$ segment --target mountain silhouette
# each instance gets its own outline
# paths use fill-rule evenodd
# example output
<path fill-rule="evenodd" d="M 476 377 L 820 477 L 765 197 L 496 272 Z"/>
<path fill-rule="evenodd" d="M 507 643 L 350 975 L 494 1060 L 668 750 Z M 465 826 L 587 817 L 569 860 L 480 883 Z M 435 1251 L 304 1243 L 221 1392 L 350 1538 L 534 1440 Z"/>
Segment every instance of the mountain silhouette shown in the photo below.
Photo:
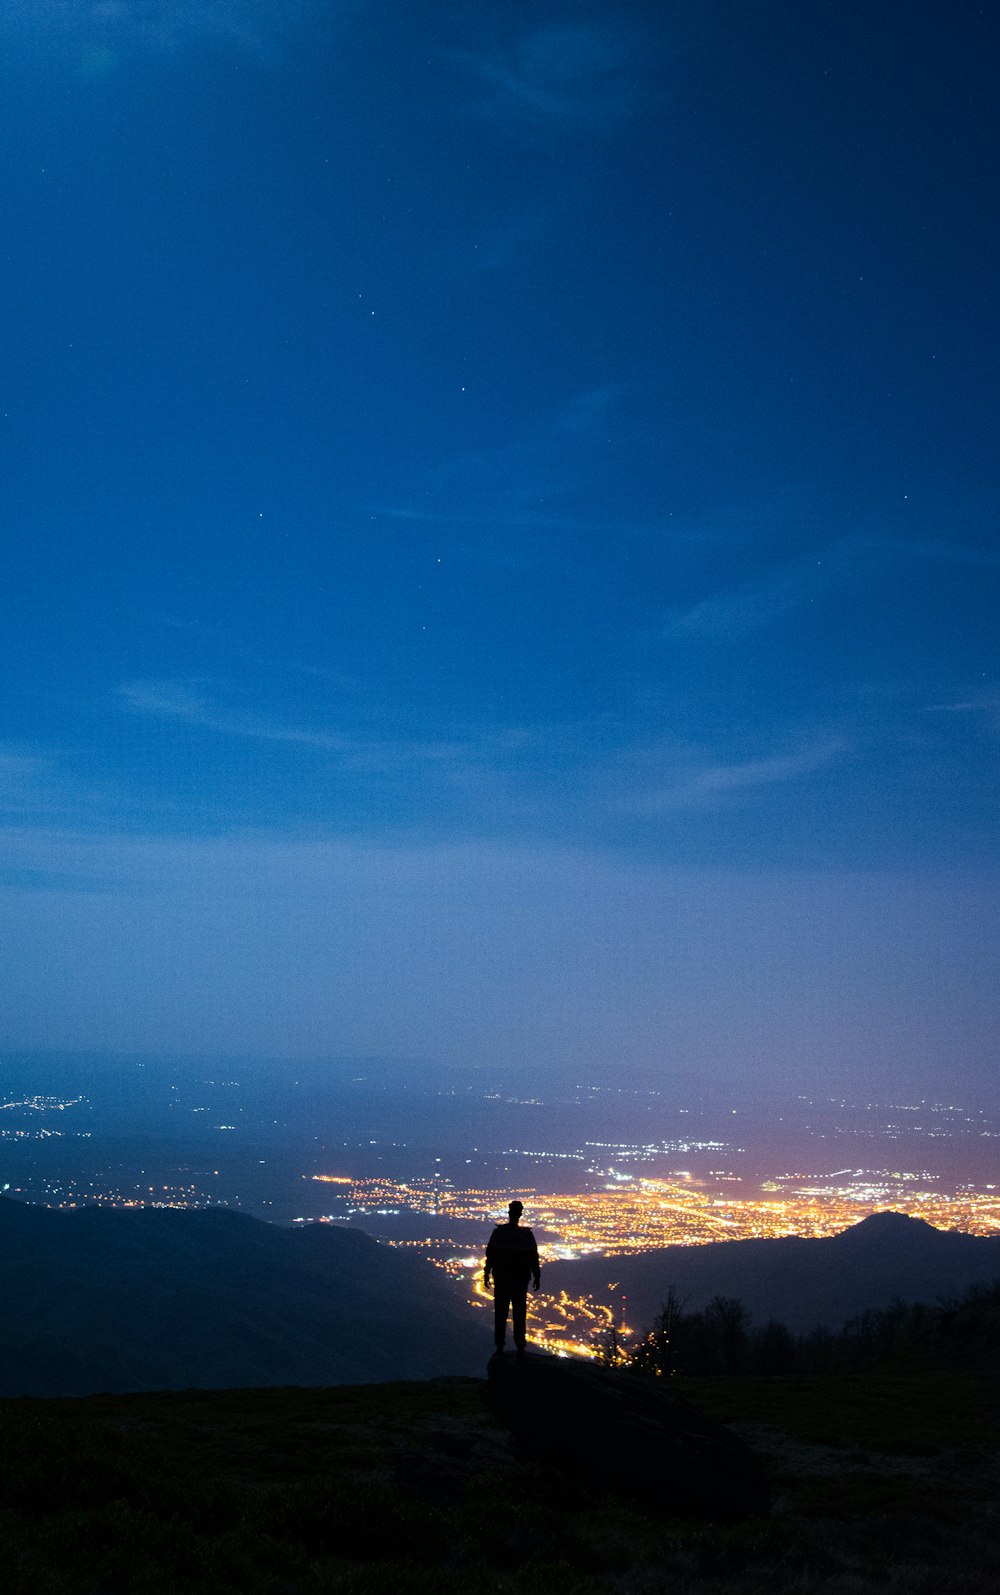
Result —
<path fill-rule="evenodd" d="M 971 1285 L 1000 1278 L 1000 1237 L 981 1237 L 939 1230 L 923 1220 L 892 1212 L 881 1212 L 829 1238 L 751 1239 L 669 1247 L 643 1253 L 549 1263 L 544 1280 L 548 1291 L 566 1290 L 571 1297 L 587 1291 L 604 1302 L 627 1296 L 627 1319 L 636 1329 L 648 1326 L 672 1286 L 691 1312 L 701 1309 L 715 1295 L 739 1298 L 758 1324 L 776 1318 L 797 1332 L 807 1332 L 818 1325 L 835 1328 L 866 1309 L 887 1306 L 894 1298 L 932 1303 L 964 1292 Z"/>
<path fill-rule="evenodd" d="M 50 1210 L 0 1198 L 0 1244 L 6 1300 L 0 1318 L 0 1395 L 70 1395 L 162 1389 L 355 1383 L 479 1372 L 483 1359 L 484 1335 L 449 1282 L 423 1260 L 377 1244 L 367 1235 L 326 1224 L 288 1230 L 229 1210 L 105 1209 Z"/>

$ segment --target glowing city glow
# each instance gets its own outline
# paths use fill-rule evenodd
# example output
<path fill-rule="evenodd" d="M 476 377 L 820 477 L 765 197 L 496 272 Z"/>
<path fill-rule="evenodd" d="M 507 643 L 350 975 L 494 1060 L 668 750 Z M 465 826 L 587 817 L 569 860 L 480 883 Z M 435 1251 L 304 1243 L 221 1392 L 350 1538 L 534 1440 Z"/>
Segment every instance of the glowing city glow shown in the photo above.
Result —
<path fill-rule="evenodd" d="M 484 1235 L 506 1215 L 507 1202 L 516 1194 L 525 1204 L 527 1220 L 536 1234 L 543 1262 L 594 1255 L 621 1256 L 670 1246 L 795 1235 L 817 1237 L 832 1236 L 875 1212 L 891 1210 L 926 1220 L 937 1228 L 983 1235 L 1000 1234 L 1000 1194 L 994 1185 L 949 1193 L 931 1188 L 925 1172 L 842 1169 L 824 1179 L 803 1173 L 783 1174 L 755 1184 L 721 1171 L 718 1182 L 734 1181 L 745 1188 L 738 1193 L 693 1180 L 688 1171 L 668 1178 L 637 1176 L 612 1168 L 594 1172 L 588 1188 L 577 1192 L 543 1191 L 533 1187 L 463 1188 L 439 1176 L 409 1180 L 316 1175 L 312 1178 L 344 1189 L 343 1207 L 318 1221 L 353 1223 L 407 1214 L 433 1217 L 437 1227 L 479 1225 Z M 529 1332 L 535 1342 L 549 1349 L 592 1356 L 612 1331 L 626 1342 L 634 1333 L 613 1279 L 609 1279 L 607 1299 L 547 1292 L 529 1293 Z M 416 1249 L 461 1282 L 471 1304 L 482 1309 L 493 1299 L 482 1283 L 482 1254 L 457 1239 L 429 1235 L 410 1239 L 389 1239 L 386 1244 Z"/>

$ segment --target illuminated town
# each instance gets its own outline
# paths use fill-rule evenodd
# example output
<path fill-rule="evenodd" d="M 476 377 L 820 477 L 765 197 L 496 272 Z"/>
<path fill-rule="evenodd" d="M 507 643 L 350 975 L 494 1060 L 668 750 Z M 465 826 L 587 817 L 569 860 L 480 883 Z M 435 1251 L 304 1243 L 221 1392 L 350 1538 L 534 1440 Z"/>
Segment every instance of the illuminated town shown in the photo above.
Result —
<path fill-rule="evenodd" d="M 484 1236 L 506 1217 L 507 1202 L 515 1195 L 523 1201 L 544 1262 L 594 1255 L 621 1256 L 670 1246 L 794 1235 L 820 1237 L 836 1234 L 874 1212 L 890 1210 L 921 1218 L 938 1228 L 982 1235 L 1000 1234 L 1000 1185 L 949 1193 L 927 1188 L 920 1173 L 842 1169 L 829 1176 L 783 1175 L 737 1194 L 684 1175 L 662 1179 L 609 1170 L 592 1170 L 588 1189 L 559 1194 L 528 1187 L 504 1189 L 462 1189 L 439 1176 L 417 1180 L 355 1179 L 342 1175 L 312 1175 L 311 1179 L 332 1188 L 331 1211 L 318 1221 L 349 1223 L 380 1231 L 387 1244 L 415 1248 L 466 1286 L 470 1302 L 482 1308 L 491 1299 L 482 1282 L 483 1246 L 471 1249 L 466 1234 L 474 1224 Z M 529 1297 L 529 1328 L 534 1341 L 552 1350 L 592 1355 L 612 1327 L 626 1339 L 635 1331 L 613 1302 L 542 1291 Z M 404 1213 L 432 1219 L 435 1233 L 413 1239 L 393 1239 L 387 1232 Z M 744 1180 L 720 1170 L 716 1180 L 743 1186 Z"/>

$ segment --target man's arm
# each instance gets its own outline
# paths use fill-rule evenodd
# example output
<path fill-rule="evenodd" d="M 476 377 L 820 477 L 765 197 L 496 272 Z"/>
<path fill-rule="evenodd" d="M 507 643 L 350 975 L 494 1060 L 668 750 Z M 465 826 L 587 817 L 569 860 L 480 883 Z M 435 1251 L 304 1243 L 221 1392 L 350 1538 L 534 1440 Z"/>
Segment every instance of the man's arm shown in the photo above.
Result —
<path fill-rule="evenodd" d="M 493 1250 L 496 1231 L 494 1229 L 487 1246 L 484 1267 L 484 1271 L 483 1280 L 484 1288 L 489 1289 L 491 1281 L 492 1267 L 492 1259 L 491 1254 Z"/>
<path fill-rule="evenodd" d="M 537 1245 L 532 1232 L 532 1238 L 531 1261 L 533 1277 L 533 1288 L 537 1291 L 540 1286 L 540 1262 Z"/>

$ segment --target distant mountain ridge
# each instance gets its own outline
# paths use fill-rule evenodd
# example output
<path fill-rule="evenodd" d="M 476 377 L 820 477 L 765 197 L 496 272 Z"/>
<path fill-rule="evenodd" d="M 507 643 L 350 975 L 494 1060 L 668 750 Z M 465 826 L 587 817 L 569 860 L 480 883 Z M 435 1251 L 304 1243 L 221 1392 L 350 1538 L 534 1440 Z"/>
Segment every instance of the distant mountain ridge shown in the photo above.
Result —
<path fill-rule="evenodd" d="M 672 1286 L 692 1311 L 701 1310 L 714 1295 L 739 1298 L 758 1324 L 775 1318 L 797 1332 L 807 1332 L 818 1325 L 834 1328 L 868 1308 L 886 1307 L 894 1298 L 931 1303 L 964 1292 L 972 1285 L 1000 1278 L 1000 1237 L 982 1237 L 937 1229 L 923 1220 L 887 1211 L 870 1216 L 835 1236 L 820 1238 L 790 1237 L 714 1242 L 696 1246 L 673 1246 L 649 1252 L 551 1263 L 545 1268 L 544 1287 L 574 1296 L 586 1292 L 606 1301 L 627 1296 L 627 1318 L 632 1327 L 646 1329 Z"/>
<path fill-rule="evenodd" d="M 53 1210 L 0 1198 L 0 1395 L 70 1395 L 164 1389 L 360 1383 L 482 1372 L 490 1332 L 474 1322 L 450 1283 L 420 1259 L 377 1244 L 367 1235 L 325 1224 L 289 1230 L 228 1210 L 102 1209 Z"/>

